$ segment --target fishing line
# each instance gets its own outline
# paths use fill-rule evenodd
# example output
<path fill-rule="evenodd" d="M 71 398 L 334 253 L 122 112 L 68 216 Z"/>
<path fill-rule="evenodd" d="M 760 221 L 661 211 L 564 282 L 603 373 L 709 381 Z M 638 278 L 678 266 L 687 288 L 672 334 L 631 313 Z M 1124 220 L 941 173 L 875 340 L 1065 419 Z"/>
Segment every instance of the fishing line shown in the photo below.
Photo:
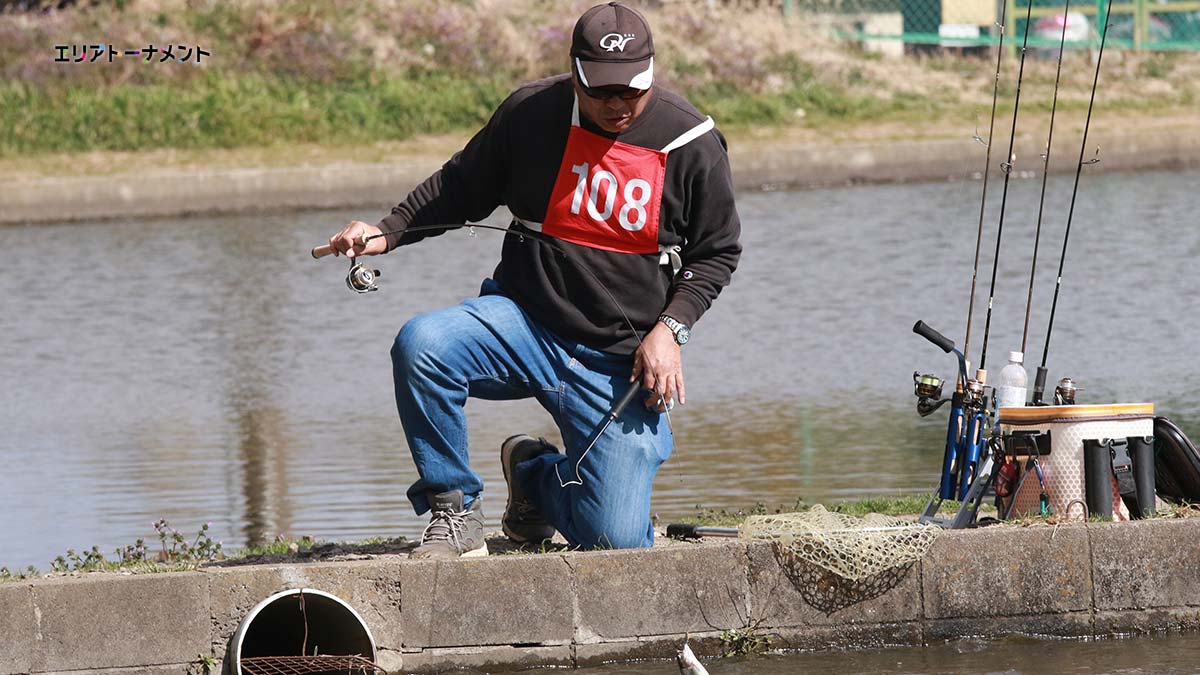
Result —
<path fill-rule="evenodd" d="M 986 378 L 986 357 L 994 300 L 1000 250 L 1009 182 L 1016 158 L 1013 149 L 1015 141 L 1015 131 L 1017 123 L 1024 66 L 1027 53 L 1027 43 L 1031 19 L 1033 0 L 1029 0 L 1015 95 L 1013 115 L 1007 161 L 1001 164 L 1004 174 L 1004 182 L 994 256 L 984 334 L 979 367 Z"/>
<path fill-rule="evenodd" d="M 443 232 L 455 229 L 467 229 L 472 237 L 476 237 L 476 228 L 499 232 L 506 236 L 517 236 L 522 242 L 527 238 L 544 243 L 563 258 L 569 260 L 580 270 L 586 273 L 603 290 L 632 332 L 639 347 L 643 344 L 642 336 L 628 316 L 622 306 L 609 289 L 584 263 L 558 244 L 555 238 L 523 228 L 505 227 L 483 224 L 460 223 L 416 226 L 395 232 L 383 232 L 372 235 L 363 235 L 360 240 L 364 245 L 375 239 L 397 236 L 401 238 L 410 233 L 429 231 Z M 640 383 L 635 382 L 607 414 L 603 423 L 595 433 L 575 464 L 575 480 L 563 481 L 557 463 L 555 469 L 561 488 L 584 484 L 578 467 L 613 421 L 617 419 L 631 400 L 641 389 Z M 674 433 L 670 412 L 673 407 L 673 401 L 668 401 L 659 393 L 658 405 L 663 406 L 669 430 Z M 313 248 L 312 257 L 327 256 L 330 246 Z"/>
<path fill-rule="evenodd" d="M 1063 25 L 1057 63 L 1057 67 L 1046 148 L 1044 155 L 1043 177 L 1036 226 L 1034 246 L 1021 346 L 1022 354 L 1026 351 L 1030 315 L 1038 256 L 1041 229 L 1043 218 L 1044 203 L 1046 191 L 1057 101 L 1065 43 L 1065 36 L 1069 13 L 1070 0 L 1066 0 L 1063 12 Z"/>
<path fill-rule="evenodd" d="M 989 134 L 986 143 L 979 137 L 977 128 L 973 138 L 985 146 L 985 170 L 983 174 L 983 185 L 973 271 L 971 285 L 966 333 L 963 350 L 964 358 L 969 358 L 969 345 L 978 270 L 988 183 L 991 165 L 990 157 L 998 95 L 998 89 L 1000 78 L 1000 71 L 1004 40 L 1007 2 L 1002 4 L 1000 21 L 997 25 L 1000 29 L 1000 37 L 997 52 L 997 57 Z M 964 387 L 966 383 L 960 382 L 959 387 Z"/>
<path fill-rule="evenodd" d="M 1094 164 L 1098 162 L 1098 148 L 1096 158 L 1084 162 L 1084 157 L 1099 75 L 1108 30 L 1110 24 L 1112 0 L 1108 0 L 1104 18 L 1104 27 L 1102 32 L 1087 115 L 1085 123 L 1063 242 L 1044 349 L 1041 364 L 1038 368 L 1034 386 L 1033 399 L 1034 403 L 1040 403 L 1045 386 L 1046 370 L 1050 340 L 1061 286 L 1067 248 L 1081 172 L 1084 164 Z"/>

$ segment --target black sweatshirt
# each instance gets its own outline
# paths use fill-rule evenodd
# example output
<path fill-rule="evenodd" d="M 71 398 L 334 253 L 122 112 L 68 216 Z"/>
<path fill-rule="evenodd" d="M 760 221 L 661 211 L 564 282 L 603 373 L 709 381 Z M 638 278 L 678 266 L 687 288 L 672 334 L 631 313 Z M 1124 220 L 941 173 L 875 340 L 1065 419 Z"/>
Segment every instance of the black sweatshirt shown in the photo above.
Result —
<path fill-rule="evenodd" d="M 660 265 L 660 255 L 614 252 L 556 240 L 553 245 L 534 237 L 506 236 L 494 278 L 514 301 L 556 335 L 611 353 L 632 353 L 637 343 L 621 311 L 644 336 L 663 313 L 689 326 L 695 323 L 729 281 L 740 257 L 740 223 L 735 206 L 725 138 L 715 129 L 668 153 L 659 221 L 659 245 L 682 245 L 683 271 L 673 278 L 670 266 Z M 540 224 L 544 220 L 569 133 L 574 92 L 570 75 L 561 75 L 522 86 L 501 104 L 486 125 L 436 173 L 417 187 L 378 224 L 383 231 L 399 235 L 386 237 L 390 249 L 440 232 L 400 234 L 409 227 L 481 221 L 503 203 L 519 219 Z M 705 120 L 683 97 L 656 85 L 643 113 L 620 135 L 605 132 L 580 114 L 582 129 L 632 145 L 658 150 Z"/>

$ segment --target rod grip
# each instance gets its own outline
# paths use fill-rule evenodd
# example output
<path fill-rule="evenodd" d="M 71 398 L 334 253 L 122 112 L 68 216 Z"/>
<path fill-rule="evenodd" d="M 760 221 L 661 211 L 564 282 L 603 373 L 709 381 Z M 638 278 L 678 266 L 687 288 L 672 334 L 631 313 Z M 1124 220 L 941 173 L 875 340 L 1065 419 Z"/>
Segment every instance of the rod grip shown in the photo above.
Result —
<path fill-rule="evenodd" d="M 943 350 L 944 352 L 949 353 L 954 350 L 955 346 L 954 342 L 950 340 L 932 328 L 927 325 L 922 321 L 918 320 L 913 327 L 913 332 L 925 338 L 929 341 Z"/>
<path fill-rule="evenodd" d="M 614 406 L 610 414 L 611 418 L 615 419 L 620 416 L 623 411 L 638 392 L 642 390 L 640 382 L 634 382 L 620 400 Z"/>
<path fill-rule="evenodd" d="M 318 259 L 333 254 L 333 250 L 329 243 L 312 248 L 311 254 L 314 259 Z M 362 232 L 361 236 L 359 240 L 364 247 L 373 237 L 369 236 L 366 232 Z"/>
<path fill-rule="evenodd" d="M 1043 366 L 1037 367 L 1032 401 L 1033 405 L 1042 405 L 1047 375 L 1047 369 Z"/>
<path fill-rule="evenodd" d="M 722 537 L 735 538 L 739 536 L 739 529 L 731 527 L 719 527 L 680 523 L 668 524 L 666 533 L 668 538 L 683 539 L 695 539 L 703 537 Z"/>

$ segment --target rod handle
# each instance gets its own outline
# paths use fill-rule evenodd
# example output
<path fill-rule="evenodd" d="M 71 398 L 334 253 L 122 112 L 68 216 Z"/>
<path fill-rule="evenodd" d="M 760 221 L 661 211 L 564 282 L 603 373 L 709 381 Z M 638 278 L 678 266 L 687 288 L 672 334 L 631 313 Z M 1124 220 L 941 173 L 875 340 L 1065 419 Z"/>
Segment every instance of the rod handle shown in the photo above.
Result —
<path fill-rule="evenodd" d="M 631 384 L 628 390 L 612 409 L 610 416 L 614 420 L 618 417 L 637 394 L 642 390 L 640 382 L 636 382 Z"/>
<path fill-rule="evenodd" d="M 1047 369 L 1043 365 L 1037 368 L 1032 397 L 1032 405 L 1042 405 L 1044 395 L 1047 375 Z"/>
<path fill-rule="evenodd" d="M 954 342 L 950 340 L 932 328 L 927 325 L 922 321 L 918 320 L 913 327 L 913 332 L 923 337 L 947 353 L 953 352 L 955 346 Z"/>
<path fill-rule="evenodd" d="M 319 259 L 335 253 L 334 252 L 330 244 L 324 244 L 311 249 L 311 254 L 314 259 Z M 364 247 L 367 244 L 370 238 L 366 232 L 363 232 L 359 240 Z"/>
<path fill-rule="evenodd" d="M 701 525 L 682 523 L 672 523 L 667 526 L 666 534 L 668 538 L 681 539 L 695 539 L 707 536 L 726 537 L 735 537 L 739 536 L 738 528 L 705 526 Z"/>

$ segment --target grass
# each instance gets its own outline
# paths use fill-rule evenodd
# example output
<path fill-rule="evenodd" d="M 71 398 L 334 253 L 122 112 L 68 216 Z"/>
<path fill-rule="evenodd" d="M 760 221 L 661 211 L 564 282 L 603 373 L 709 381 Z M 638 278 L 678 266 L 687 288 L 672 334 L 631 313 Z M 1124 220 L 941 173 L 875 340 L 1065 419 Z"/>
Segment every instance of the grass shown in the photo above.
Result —
<path fill-rule="evenodd" d="M 33 565 L 17 571 L 0 566 L 0 583 L 21 581 L 53 574 L 73 574 L 93 572 L 115 572 L 141 574 L 196 570 L 204 565 L 213 563 L 234 564 L 241 562 L 281 561 L 299 556 L 324 554 L 384 552 L 403 542 L 405 538 L 375 537 L 356 542 L 325 542 L 306 536 L 293 539 L 281 535 L 271 542 L 232 550 L 226 553 L 219 542 L 212 540 L 208 533 L 209 525 L 202 526 L 194 539 L 187 539 L 169 525 L 164 518 L 155 523 L 160 545 L 158 550 L 148 550 L 143 539 L 116 550 L 113 558 L 107 558 L 96 545 L 78 554 L 73 548 L 51 562 L 49 573 L 44 573 Z"/>
<path fill-rule="evenodd" d="M 498 80 L 468 80 L 446 75 L 430 75 L 419 78 L 365 77 L 359 80 L 326 84 L 289 78 L 277 79 L 252 74 L 229 77 L 213 74 L 184 86 L 123 84 L 105 88 L 73 87 L 49 91 L 19 82 L 0 83 L 0 108 L 7 112 L 0 120 L 0 156 L 103 150 L 141 150 L 164 147 L 186 149 L 266 146 L 301 143 L 348 145 L 409 138 L 416 135 L 441 133 L 480 125 L 508 91 Z M 438 96 L 427 96 L 429 90 L 440 92 Z"/>
<path fill-rule="evenodd" d="M 13 57 L 0 63 L 0 159 L 98 151 L 133 152 L 163 149 L 277 148 L 305 144 L 344 148 L 443 133 L 468 133 L 478 128 L 513 86 L 565 70 L 570 31 L 580 8 L 576 4 L 513 0 L 502 3 L 430 3 L 419 0 L 370 0 L 352 3 L 237 3 L 173 0 L 142 0 L 136 2 L 80 3 L 56 12 L 0 12 L 0 40 Z M 936 124 L 945 119 L 968 120 L 990 103 L 994 69 L 990 58 L 924 57 L 891 60 L 830 38 L 801 18 L 785 23 L 775 11 L 692 3 L 666 3 L 646 10 L 656 29 L 656 79 L 685 95 L 724 128 L 768 127 L 825 130 L 887 122 Z M 1146 112 L 1194 103 L 1200 71 L 1193 54 L 1137 55 L 1118 52 L 1105 60 L 1106 109 Z M 78 43 L 100 36 L 117 47 L 136 47 L 150 34 L 163 42 L 202 46 L 213 53 L 203 64 L 146 64 L 135 58 L 114 63 L 55 64 L 46 45 Z M 1079 109 L 1091 87 L 1090 70 L 1083 54 L 1073 54 L 1059 100 L 1064 109 Z M 1027 104 L 1034 111 L 1048 99 L 1054 64 L 1033 59 L 1026 69 Z M 1009 97 L 1014 91 L 1015 63 L 1006 63 L 1001 85 Z"/>

